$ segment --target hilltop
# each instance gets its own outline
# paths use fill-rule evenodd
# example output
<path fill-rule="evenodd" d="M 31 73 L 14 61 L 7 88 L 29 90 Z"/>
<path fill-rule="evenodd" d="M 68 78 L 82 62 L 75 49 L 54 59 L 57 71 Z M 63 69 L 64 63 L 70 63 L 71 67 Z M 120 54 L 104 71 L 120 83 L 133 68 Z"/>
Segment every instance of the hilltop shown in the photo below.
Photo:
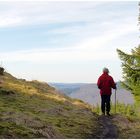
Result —
<path fill-rule="evenodd" d="M 0 78 L 1 83 L 0 86 L 0 138 L 17 138 L 15 139 L 23 138 L 51 138 L 49 139 L 58 138 L 85 138 L 83 139 L 90 138 L 140 138 L 139 132 L 140 128 L 139 129 L 140 119 L 134 116 L 133 109 L 130 113 L 133 115 L 131 116 L 117 114 L 115 116 L 113 113 L 112 117 L 100 116 L 96 113 L 95 114 L 96 109 L 87 104 L 80 100 L 76 99 L 71 99 L 71 98 L 59 93 L 56 89 L 52 87 L 47 83 L 34 80 L 35 81 L 27 81 L 24 79 L 18 79 L 10 74 L 4 71 L 4 75 L 1 75 Z M 126 109 L 124 108 L 125 113 L 127 111 Z"/>
<path fill-rule="evenodd" d="M 6 72 L 1 76 L 0 93 L 0 138 L 91 138 L 96 137 L 96 131 L 99 126 L 98 121 L 98 115 L 91 111 L 91 107 L 87 104 L 79 100 L 72 99 L 64 95 L 59 94 L 55 89 L 44 82 L 34 81 L 27 81 L 24 79 L 18 79 L 10 74 Z"/>

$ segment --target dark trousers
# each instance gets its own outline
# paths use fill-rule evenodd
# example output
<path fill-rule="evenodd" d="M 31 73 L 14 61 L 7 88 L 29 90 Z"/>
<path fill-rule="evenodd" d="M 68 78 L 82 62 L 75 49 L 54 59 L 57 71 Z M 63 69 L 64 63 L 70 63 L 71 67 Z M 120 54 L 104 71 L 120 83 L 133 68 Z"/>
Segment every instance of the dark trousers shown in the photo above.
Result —
<path fill-rule="evenodd" d="M 101 95 L 101 107 L 102 113 L 105 113 L 105 109 L 108 114 L 110 111 L 110 99 L 111 95 Z"/>

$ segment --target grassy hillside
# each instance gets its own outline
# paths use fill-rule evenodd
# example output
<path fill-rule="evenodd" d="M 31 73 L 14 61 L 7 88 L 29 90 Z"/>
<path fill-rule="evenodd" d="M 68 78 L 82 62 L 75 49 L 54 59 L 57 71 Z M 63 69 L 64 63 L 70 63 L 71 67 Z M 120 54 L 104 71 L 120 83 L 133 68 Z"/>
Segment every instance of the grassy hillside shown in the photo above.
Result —
<path fill-rule="evenodd" d="M 23 79 L 18 79 L 7 73 L 4 73 L 4 75 L 0 77 L 3 82 L 0 85 L 0 138 L 91 138 L 96 137 L 96 131 L 98 127 L 97 120 L 97 115 L 92 112 L 89 106 L 81 101 L 72 99 L 59 94 L 55 91 L 56 90 L 47 84 L 47 83 L 35 81 L 27 81 Z"/>
<path fill-rule="evenodd" d="M 4 75 L 0 77 L 0 81 L 3 81 L 0 85 L 0 138 L 115 138 L 140 138 L 140 120 L 137 113 L 139 108 L 139 104 L 135 107 L 117 104 L 117 115 L 113 114 L 114 106 L 112 106 L 112 111 L 113 116 L 110 118 L 103 118 L 100 122 L 99 116 L 91 111 L 93 109 L 87 104 L 79 100 L 72 99 L 68 97 L 58 93 L 54 88 L 50 86 L 46 83 L 37 81 L 27 81 L 23 79 L 18 79 L 14 77 L 8 73 L 4 73 Z M 106 130 L 111 130 L 111 129 L 116 127 L 116 136 L 112 137 L 112 132 Z M 93 110 L 99 113 L 100 108 L 97 108 Z M 105 119 L 107 120 L 107 122 L 103 121 Z"/>
<path fill-rule="evenodd" d="M 121 139 L 140 139 L 140 119 L 138 117 L 134 116 L 129 116 L 117 114 L 117 115 L 114 116 L 112 120 L 113 120 L 113 123 L 117 126 L 118 132 L 118 138 Z"/>

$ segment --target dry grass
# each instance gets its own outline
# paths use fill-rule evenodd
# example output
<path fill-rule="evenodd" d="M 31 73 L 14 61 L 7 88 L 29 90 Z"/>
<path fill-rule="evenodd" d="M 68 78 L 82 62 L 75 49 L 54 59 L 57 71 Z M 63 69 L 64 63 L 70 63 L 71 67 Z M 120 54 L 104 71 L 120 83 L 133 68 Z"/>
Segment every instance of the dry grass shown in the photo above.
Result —
<path fill-rule="evenodd" d="M 0 93 L 0 133 L 0 138 L 91 138 L 98 127 L 97 115 L 93 114 L 91 110 L 90 106 L 79 100 L 73 100 L 68 97 L 61 95 L 56 92 L 54 88 L 50 87 L 47 83 L 35 81 L 30 82 L 22 79 L 17 79 L 11 75 L 5 72 L 3 79 L 4 80 L 1 86 Z"/>

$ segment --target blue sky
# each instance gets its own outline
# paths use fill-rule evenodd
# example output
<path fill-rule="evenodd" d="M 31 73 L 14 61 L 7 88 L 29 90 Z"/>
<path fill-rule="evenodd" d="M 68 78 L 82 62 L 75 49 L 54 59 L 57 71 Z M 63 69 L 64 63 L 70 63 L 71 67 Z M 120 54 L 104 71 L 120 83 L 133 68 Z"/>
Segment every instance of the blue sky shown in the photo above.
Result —
<path fill-rule="evenodd" d="M 70 1 L 27 1 L 23 2 L 11 1 L 0 1 L 0 57 L 1 65 L 4 66 L 7 71 L 19 78 L 24 78 L 28 80 L 32 80 L 36 79 L 41 81 L 52 82 L 65 82 L 69 83 L 78 82 L 83 83 L 81 82 L 95 83 L 102 72 L 102 67 L 107 67 L 110 69 L 110 73 L 114 78 L 115 82 L 122 79 L 122 74 L 121 63 L 116 52 L 117 48 L 130 53 L 132 48 L 137 47 L 139 43 L 139 38 L 138 15 L 139 13 L 137 1 L 118 1 L 108 1 L 110 2 L 100 1 Z"/>

